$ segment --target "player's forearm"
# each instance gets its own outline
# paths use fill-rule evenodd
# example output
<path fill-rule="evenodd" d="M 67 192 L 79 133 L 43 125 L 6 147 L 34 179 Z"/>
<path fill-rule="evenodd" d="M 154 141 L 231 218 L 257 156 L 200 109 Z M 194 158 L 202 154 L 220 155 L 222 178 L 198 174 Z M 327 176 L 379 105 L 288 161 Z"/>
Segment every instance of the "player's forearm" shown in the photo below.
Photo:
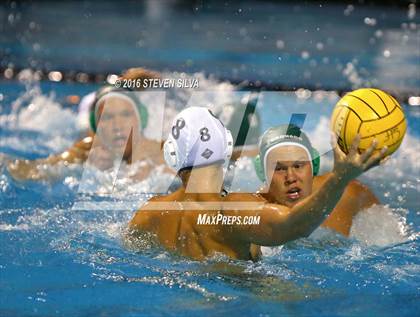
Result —
<path fill-rule="evenodd" d="M 41 180 L 55 180 L 58 176 L 54 170 L 50 169 L 61 163 L 64 164 L 73 164 L 82 161 L 81 159 L 74 155 L 68 152 L 63 153 L 58 155 L 54 155 L 44 159 L 31 160 L 17 159 L 9 161 L 7 165 L 7 168 L 11 176 L 16 180 L 23 181 L 28 180 L 32 180 L 36 181 Z"/>
<path fill-rule="evenodd" d="M 60 154 L 50 156 L 46 158 L 34 160 L 15 159 L 7 161 L 7 168 L 10 174 L 14 179 L 22 181 L 25 180 L 51 180 L 55 179 L 59 176 L 55 171 L 50 168 L 60 163 L 65 165 L 83 163 L 87 159 L 92 143 L 92 137 L 87 137 L 76 143 L 69 149 Z"/>
<path fill-rule="evenodd" d="M 7 168 L 11 176 L 16 180 L 22 181 L 25 180 L 41 180 L 46 179 L 42 172 L 41 169 L 42 166 L 45 165 L 45 160 L 38 160 L 34 161 L 26 160 L 13 160 L 7 163 Z"/>
<path fill-rule="evenodd" d="M 348 181 L 342 178 L 337 177 L 333 172 L 327 178 L 325 182 L 318 190 L 314 192 L 308 197 L 290 209 L 287 219 L 287 227 L 290 228 L 291 236 L 295 239 L 301 237 L 310 235 L 328 216 L 334 209 L 341 197 L 348 183 Z"/>

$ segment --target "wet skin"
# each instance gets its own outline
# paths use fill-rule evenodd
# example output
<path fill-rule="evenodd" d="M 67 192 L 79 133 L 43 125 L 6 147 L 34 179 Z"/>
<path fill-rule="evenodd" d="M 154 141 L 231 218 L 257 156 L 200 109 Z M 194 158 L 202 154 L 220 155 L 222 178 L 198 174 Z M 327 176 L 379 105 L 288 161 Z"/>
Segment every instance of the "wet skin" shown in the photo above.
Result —
<path fill-rule="evenodd" d="M 328 174 L 320 176 L 313 177 L 308 155 L 302 148 L 295 146 L 287 146 L 274 149 L 268 154 L 267 161 L 267 175 L 273 174 L 272 179 L 267 193 L 262 194 L 268 201 L 286 205 L 291 208 L 297 203 L 307 197 L 314 191 L 318 190 L 325 181 Z M 352 180 L 347 186 L 341 198 L 332 212 L 327 219 L 323 222 L 322 226 L 333 230 L 345 236 L 349 236 L 353 218 L 357 213 L 374 205 L 379 204 L 378 200 L 368 187 L 356 180 Z"/>

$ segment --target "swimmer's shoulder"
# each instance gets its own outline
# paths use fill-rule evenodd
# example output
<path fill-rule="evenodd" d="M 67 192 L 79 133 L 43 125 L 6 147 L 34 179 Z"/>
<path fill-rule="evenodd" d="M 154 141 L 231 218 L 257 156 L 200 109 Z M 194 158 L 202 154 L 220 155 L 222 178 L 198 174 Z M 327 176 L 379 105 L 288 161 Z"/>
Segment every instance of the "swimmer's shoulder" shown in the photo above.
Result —
<path fill-rule="evenodd" d="M 263 186 L 261 187 L 256 191 L 256 195 L 257 195 L 268 202 L 270 201 L 270 198 L 267 186 Z"/>
<path fill-rule="evenodd" d="M 354 179 L 348 183 L 343 194 L 343 198 L 350 199 L 355 199 L 355 201 L 362 201 L 367 202 L 371 205 L 380 203 L 372 191 L 369 187 L 358 180 Z M 313 180 L 313 190 L 316 190 L 323 185 L 327 178 L 328 173 L 323 175 L 315 176 Z"/>
<path fill-rule="evenodd" d="M 150 198 L 147 202 L 143 204 L 130 221 L 129 226 L 131 229 L 144 230 L 153 230 L 158 224 L 158 217 L 159 219 L 164 208 L 162 208 L 165 204 L 170 203 L 174 201 L 174 199 L 167 196 L 173 196 L 172 195 L 167 195 L 157 196 Z"/>
<path fill-rule="evenodd" d="M 379 204 L 380 202 L 379 201 L 370 188 L 365 184 L 364 184 L 357 180 L 354 180 L 350 182 L 346 188 L 345 193 L 351 197 L 358 200 L 361 204 L 368 206 L 375 204 Z"/>
<path fill-rule="evenodd" d="M 161 195 L 155 196 L 149 199 L 140 209 L 137 213 L 141 212 L 150 216 L 158 216 L 162 213 L 156 213 L 156 211 L 175 210 L 181 209 L 180 206 L 179 201 L 182 201 L 183 190 L 180 189 L 168 195 Z"/>
<path fill-rule="evenodd" d="M 350 193 L 355 193 L 366 190 L 369 190 L 368 186 L 355 179 L 349 182 L 346 188 L 346 190 Z M 318 187 L 323 185 L 327 179 L 329 173 L 327 173 L 322 175 L 314 176 L 313 181 L 314 189 L 317 189 Z"/>

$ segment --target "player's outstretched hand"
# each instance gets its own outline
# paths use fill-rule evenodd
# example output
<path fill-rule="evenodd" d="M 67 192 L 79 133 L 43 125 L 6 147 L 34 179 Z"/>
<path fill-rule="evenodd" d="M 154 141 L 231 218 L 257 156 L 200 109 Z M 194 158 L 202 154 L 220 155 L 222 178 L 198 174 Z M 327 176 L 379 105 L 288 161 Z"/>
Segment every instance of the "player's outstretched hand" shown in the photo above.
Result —
<path fill-rule="evenodd" d="M 335 173 L 340 180 L 349 181 L 359 176 L 366 171 L 373 167 L 378 165 L 385 156 L 387 150 L 386 146 L 379 151 L 375 151 L 377 144 L 377 140 L 373 140 L 369 148 L 361 154 L 358 152 L 358 148 L 361 138 L 359 134 L 354 138 L 349 152 L 347 155 L 341 150 L 337 143 L 337 139 L 334 133 L 332 136 L 332 144 L 334 151 L 334 164 L 333 173 Z"/>

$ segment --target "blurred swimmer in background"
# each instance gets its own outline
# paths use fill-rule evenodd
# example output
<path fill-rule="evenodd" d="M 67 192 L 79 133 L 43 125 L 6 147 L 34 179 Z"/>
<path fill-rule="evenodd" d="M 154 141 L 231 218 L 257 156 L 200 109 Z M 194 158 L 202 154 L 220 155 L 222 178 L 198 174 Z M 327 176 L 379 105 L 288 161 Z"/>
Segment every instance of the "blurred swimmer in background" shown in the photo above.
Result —
<path fill-rule="evenodd" d="M 334 146 L 335 159 L 333 171 L 325 176 L 322 183 L 316 190 L 309 192 L 311 188 L 301 188 L 302 193 L 305 189 L 305 198 L 299 199 L 300 191 L 287 192 L 284 200 L 282 192 L 278 191 L 273 202 L 268 202 L 261 195 L 244 193 L 229 194 L 223 189 L 224 171 L 224 164 L 230 160 L 233 143 L 231 134 L 209 110 L 201 107 L 190 107 L 179 113 L 174 119 L 172 131 L 164 145 L 165 159 L 168 165 L 175 170 L 182 181 L 182 185 L 172 194 L 154 197 L 141 207 L 129 224 L 131 237 L 147 238 L 151 236 L 167 249 L 198 260 L 220 253 L 236 259 L 257 260 L 259 253 L 257 245 L 268 246 L 276 246 L 308 235 L 316 229 L 334 209 L 349 182 L 371 168 L 379 164 L 386 150 L 374 154 L 375 144 L 362 154 L 358 154 L 357 149 L 360 139 L 355 139 L 348 155 L 344 154 L 338 146 Z M 302 147 L 296 146 L 295 160 L 311 173 L 310 157 Z"/>
<path fill-rule="evenodd" d="M 138 180 L 145 179 L 153 167 L 163 164 L 161 144 L 144 136 L 143 131 L 148 123 L 148 108 L 140 101 L 135 92 L 109 86 L 105 86 L 83 97 L 79 107 L 79 121 L 89 122 L 89 130 L 86 137 L 76 142 L 68 149 L 62 153 L 44 159 L 32 160 L 9 160 L 7 167 L 10 174 L 16 180 L 50 180 L 58 177 L 49 167 L 59 164 L 66 166 L 70 164 L 82 164 L 87 161 L 90 165 L 102 170 L 107 170 L 113 167 L 115 162 L 121 159 L 128 164 L 140 161 L 143 163 L 142 168 L 132 178 Z M 258 150 L 258 140 L 260 133 L 260 120 L 256 107 L 256 98 L 252 98 L 248 101 L 227 104 L 220 108 L 221 112 L 215 115 L 224 118 L 224 122 L 236 135 L 232 160 L 236 160 L 241 155 L 254 155 Z M 120 80 L 148 80 L 160 78 L 161 74 L 139 67 L 128 69 L 120 78 Z M 140 86 L 137 90 L 143 90 Z M 227 116 L 225 112 L 230 112 Z"/>
<path fill-rule="evenodd" d="M 255 161 L 256 172 L 260 179 L 266 183 L 266 187 L 261 190 L 261 195 L 271 203 L 277 203 L 292 208 L 322 187 L 331 173 L 327 173 L 323 175 L 318 175 L 320 160 L 319 153 L 313 148 L 307 135 L 296 125 L 291 124 L 270 128 L 264 133 L 260 141 L 259 154 Z M 380 203 L 368 187 L 356 180 L 352 180 L 347 185 L 342 196 L 332 212 L 322 224 L 322 226 L 333 230 L 345 236 L 349 235 L 353 217 L 360 211 Z"/>
<path fill-rule="evenodd" d="M 115 161 L 121 162 L 121 159 L 128 164 L 140 161 L 144 162 L 141 168 L 132 178 L 138 180 L 146 178 L 154 166 L 161 165 L 163 160 L 160 142 L 148 139 L 142 134 L 148 123 L 148 109 L 140 102 L 135 93 L 110 86 L 104 86 L 95 93 L 95 98 L 90 105 L 89 118 L 91 131 L 88 136 L 76 142 L 67 150 L 62 153 L 43 159 L 31 160 L 9 160 L 6 165 L 11 176 L 17 180 L 44 180 L 53 179 L 58 176 L 51 173 L 49 167 L 59 164 L 66 166 L 70 164 L 82 164 L 86 161 L 100 170 L 106 170 L 112 167 Z M 140 71 L 136 75 L 144 78 L 152 78 L 157 75 L 144 69 L 140 75 Z"/>

